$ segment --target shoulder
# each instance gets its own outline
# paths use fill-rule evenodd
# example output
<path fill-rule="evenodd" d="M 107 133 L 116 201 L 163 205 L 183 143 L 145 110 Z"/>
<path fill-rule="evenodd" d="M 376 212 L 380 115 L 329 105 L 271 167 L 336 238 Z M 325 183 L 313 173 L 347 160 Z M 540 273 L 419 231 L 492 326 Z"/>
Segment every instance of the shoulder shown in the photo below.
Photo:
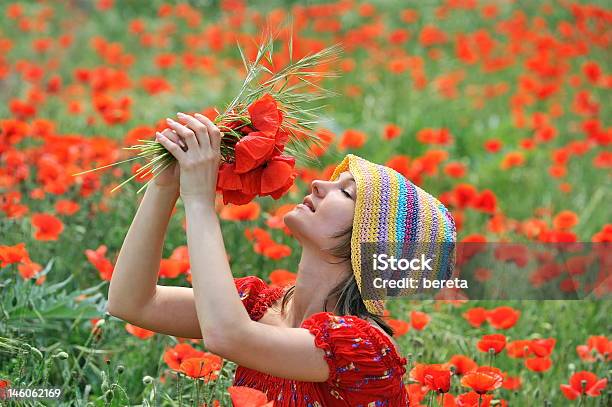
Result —
<path fill-rule="evenodd" d="M 258 321 L 263 316 L 267 309 L 283 295 L 284 291 L 283 287 L 270 286 L 260 278 L 255 276 L 245 276 L 247 277 L 234 278 L 234 282 L 239 295 L 244 305 L 252 320 Z"/>
<path fill-rule="evenodd" d="M 336 385 L 350 389 L 383 388 L 397 384 L 402 378 L 406 370 L 406 359 L 401 357 L 391 339 L 383 331 L 366 320 L 352 315 L 339 316 L 328 312 L 315 313 L 303 322 L 302 327 L 309 330 L 315 336 L 315 345 L 323 350 L 330 369 L 330 376 L 328 381 Z"/>

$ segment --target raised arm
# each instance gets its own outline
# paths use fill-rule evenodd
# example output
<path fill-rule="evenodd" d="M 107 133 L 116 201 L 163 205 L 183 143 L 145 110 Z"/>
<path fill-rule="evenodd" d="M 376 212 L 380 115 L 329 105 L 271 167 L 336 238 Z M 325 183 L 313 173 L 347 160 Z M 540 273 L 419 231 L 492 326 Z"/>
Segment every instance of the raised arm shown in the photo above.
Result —
<path fill-rule="evenodd" d="M 180 193 L 185 205 L 187 220 L 187 237 L 192 275 L 192 280 L 199 324 L 203 334 L 205 345 L 210 351 L 241 365 L 276 376 L 305 381 L 325 381 L 329 376 L 329 369 L 324 357 L 323 350 L 315 346 L 314 337 L 307 329 L 278 327 L 252 321 L 239 298 L 227 258 L 218 218 L 214 209 L 215 188 L 220 159 L 220 143 L 221 135 L 218 128 L 203 115 L 183 116 L 189 127 L 170 121 L 171 127 L 185 139 L 188 149 L 184 152 L 175 142 L 160 136 L 160 141 L 178 160 L 181 168 Z"/>
<path fill-rule="evenodd" d="M 157 286 L 158 275 L 165 234 L 171 214 L 179 195 L 179 170 L 177 166 L 166 169 L 154 182 L 149 184 L 120 250 L 109 287 L 107 310 L 111 314 L 137 326 L 157 332 L 180 337 L 193 338 L 201 338 L 192 288 L 183 287 Z M 178 141 L 177 135 L 167 128 L 164 134 Z"/>

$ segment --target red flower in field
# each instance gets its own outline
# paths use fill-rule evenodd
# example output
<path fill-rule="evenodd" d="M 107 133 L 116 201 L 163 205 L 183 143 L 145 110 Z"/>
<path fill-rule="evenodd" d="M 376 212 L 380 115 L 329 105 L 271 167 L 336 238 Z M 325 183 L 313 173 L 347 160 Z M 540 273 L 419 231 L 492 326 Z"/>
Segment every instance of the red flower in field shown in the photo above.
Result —
<path fill-rule="evenodd" d="M 453 178 L 460 178 L 466 175 L 466 168 L 464 164 L 456 162 L 452 162 L 447 164 L 444 169 L 445 174 L 446 174 Z"/>
<path fill-rule="evenodd" d="M 488 335 L 483 335 L 481 339 L 477 345 L 479 350 L 483 352 L 489 352 L 492 348 L 496 355 L 501 352 L 505 348 L 506 342 L 506 336 L 502 334 L 492 334 Z"/>
<path fill-rule="evenodd" d="M 514 326 L 517 322 L 520 316 L 521 312 L 516 310 L 509 306 L 500 306 L 487 312 L 487 321 L 496 329 L 508 329 Z"/>
<path fill-rule="evenodd" d="M 472 207 L 477 210 L 486 213 L 492 214 L 495 212 L 496 208 L 497 199 L 495 194 L 489 189 L 484 189 L 478 196 L 474 197 L 472 203 Z"/>
<path fill-rule="evenodd" d="M 551 355 L 556 343 L 556 338 L 548 338 L 546 339 L 536 339 L 529 341 L 529 352 L 534 355 L 538 357 L 547 357 Z"/>
<path fill-rule="evenodd" d="M 114 268 L 112 264 L 106 257 L 107 247 L 104 245 L 100 245 L 95 251 L 90 249 L 85 249 L 85 254 L 92 265 L 97 269 L 99 273 L 101 278 L 106 281 L 110 281 Z"/>
<path fill-rule="evenodd" d="M 274 400 L 268 402 L 267 399 L 266 394 L 258 390 L 244 386 L 229 386 L 227 389 L 230 395 L 234 407 L 272 407 L 274 404 Z"/>
<path fill-rule="evenodd" d="M 453 143 L 453 137 L 447 128 L 434 129 L 432 128 L 424 128 L 417 133 L 416 137 L 419 142 L 424 144 L 428 144 L 447 145 Z"/>
<path fill-rule="evenodd" d="M 578 217 L 576 213 L 572 211 L 568 210 L 563 210 L 557 214 L 553 220 L 553 227 L 558 230 L 564 230 L 573 228 L 578 222 Z"/>
<path fill-rule="evenodd" d="M 140 80 L 141 85 L 146 91 L 150 95 L 155 95 L 159 94 L 163 92 L 170 91 L 173 89 L 169 82 L 163 77 L 142 77 Z"/>
<path fill-rule="evenodd" d="M 22 278 L 26 280 L 33 278 L 42 270 L 42 266 L 38 263 L 27 260 L 26 261 L 18 265 L 18 271 Z M 42 281 L 40 282 L 44 281 L 44 276 Z"/>
<path fill-rule="evenodd" d="M 582 395 L 586 395 L 591 397 L 595 397 L 599 396 L 601 392 L 607 385 L 607 378 L 600 379 L 593 373 L 586 371 L 581 371 L 572 375 L 569 380 L 569 384 L 561 384 L 560 389 L 568 400 L 574 400 Z"/>
<path fill-rule="evenodd" d="M 410 324 L 406 321 L 397 319 L 389 318 L 385 321 L 390 325 L 394 332 L 393 336 L 396 338 L 404 335 L 408 332 L 410 328 Z"/>
<path fill-rule="evenodd" d="M 445 369 L 446 367 L 442 364 L 430 364 L 416 363 L 409 373 L 409 377 L 413 380 L 425 385 L 425 375 L 428 370 L 435 369 Z"/>
<path fill-rule="evenodd" d="M 72 215 L 77 212 L 80 208 L 79 204 L 71 200 L 60 200 L 56 202 L 55 208 L 57 213 L 65 215 Z"/>
<path fill-rule="evenodd" d="M 240 221 L 250 221 L 255 220 L 259 217 L 261 210 L 260 205 L 256 202 L 251 202 L 244 205 L 228 205 L 223 207 L 220 213 L 220 218 L 225 220 Z"/>
<path fill-rule="evenodd" d="M 360 148 L 364 145 L 367 138 L 366 134 L 360 131 L 352 129 L 347 129 L 344 133 L 341 138 L 339 143 L 338 148 L 342 150 L 350 148 L 356 149 Z"/>
<path fill-rule="evenodd" d="M 431 390 L 438 393 L 446 393 L 450 390 L 450 385 L 452 372 L 447 368 L 441 365 L 427 365 L 424 371 L 423 376 L 423 384 L 427 386 Z"/>
<path fill-rule="evenodd" d="M 479 394 L 475 392 L 469 392 L 457 396 L 455 400 L 456 407 L 490 407 L 493 396 L 484 394 L 484 395 Z"/>
<path fill-rule="evenodd" d="M 160 266 L 158 276 L 164 278 L 175 278 L 182 274 L 186 273 L 189 269 L 189 262 L 184 260 L 178 259 L 174 259 L 171 258 L 167 259 L 160 259 Z"/>
<path fill-rule="evenodd" d="M 520 166 L 524 163 L 525 159 L 522 152 L 513 151 L 515 152 L 510 152 L 506 154 L 502 161 L 501 165 L 501 169 L 506 170 L 515 167 Z"/>
<path fill-rule="evenodd" d="M 503 376 L 500 370 L 496 368 L 487 366 L 482 366 L 474 371 L 466 373 L 461 380 L 461 385 L 472 388 L 473 391 L 481 395 L 494 390 L 502 386 L 503 380 Z"/>
<path fill-rule="evenodd" d="M 529 346 L 531 341 L 529 340 L 516 340 L 507 343 L 506 350 L 509 357 L 516 358 L 521 358 L 525 357 L 529 354 L 530 350 Z"/>
<path fill-rule="evenodd" d="M 487 320 L 488 312 L 485 308 L 481 307 L 475 307 L 468 310 L 461 315 L 468 321 L 468 323 L 474 327 L 479 327 Z"/>
<path fill-rule="evenodd" d="M 612 341 L 608 340 L 608 338 L 604 336 L 590 336 L 587 341 L 587 345 L 578 345 L 576 349 L 579 356 L 583 361 L 592 362 L 597 360 L 596 355 L 603 358 L 603 360 L 612 360 Z"/>
<path fill-rule="evenodd" d="M 163 360 L 170 368 L 175 370 L 179 370 L 181 363 L 185 360 L 189 358 L 204 357 L 205 352 L 199 351 L 195 349 L 190 345 L 186 343 L 180 343 L 173 347 L 168 349 L 164 353 Z"/>
<path fill-rule="evenodd" d="M 409 405 L 413 405 L 420 406 L 422 401 L 425 396 L 430 390 L 425 386 L 420 383 L 413 383 L 405 385 L 408 395 Z"/>
<path fill-rule="evenodd" d="M 394 124 L 389 124 L 385 126 L 383 135 L 384 139 L 389 140 L 393 139 L 397 137 L 401 134 L 402 129 L 398 126 Z"/>
<path fill-rule="evenodd" d="M 155 335 L 155 332 L 127 323 L 125 326 L 126 331 L 137 338 L 145 340 Z"/>
<path fill-rule="evenodd" d="M 454 366 L 456 375 L 463 375 L 469 372 L 476 370 L 478 366 L 476 362 L 472 359 L 464 355 L 459 354 L 451 357 L 448 364 Z"/>
<path fill-rule="evenodd" d="M 179 370 L 180 371 L 193 378 L 204 378 L 206 382 L 217 379 L 220 371 L 221 370 L 222 358 L 209 352 L 203 352 L 202 356 L 191 357 L 187 358 L 180 363 Z"/>
<path fill-rule="evenodd" d="M 296 284 L 295 283 L 297 277 L 297 274 L 284 269 L 277 269 L 272 271 L 269 275 L 270 283 L 277 286 L 284 286 Z"/>
<path fill-rule="evenodd" d="M 33 217 L 31 219 L 32 224 L 36 229 L 34 236 L 35 239 L 41 241 L 57 240 L 64 228 L 63 223 L 59 219 L 52 215 L 43 213 L 38 213 L 31 216 Z"/>
<path fill-rule="evenodd" d="M 521 379 L 519 376 L 513 377 L 510 376 L 505 373 L 503 374 L 504 380 L 502 386 L 504 389 L 511 390 L 517 390 L 521 387 L 522 381 L 521 383 Z"/>
<path fill-rule="evenodd" d="M 25 243 L 22 242 L 12 246 L 0 246 L 0 268 L 6 267 L 7 265 L 29 260 L 29 255 L 25 247 Z"/>
<path fill-rule="evenodd" d="M 549 370 L 552 365 L 552 360 L 548 357 L 537 357 L 525 359 L 525 365 L 529 370 L 537 372 L 543 372 Z"/>
<path fill-rule="evenodd" d="M 447 37 L 446 33 L 441 30 L 437 27 L 433 25 L 427 25 L 422 28 L 419 38 L 419 41 L 422 46 L 426 47 L 443 44 L 447 42 Z"/>
<path fill-rule="evenodd" d="M 426 327 L 430 320 L 430 317 L 426 313 L 418 311 L 412 311 L 411 314 L 411 323 L 413 328 L 420 331 Z"/>

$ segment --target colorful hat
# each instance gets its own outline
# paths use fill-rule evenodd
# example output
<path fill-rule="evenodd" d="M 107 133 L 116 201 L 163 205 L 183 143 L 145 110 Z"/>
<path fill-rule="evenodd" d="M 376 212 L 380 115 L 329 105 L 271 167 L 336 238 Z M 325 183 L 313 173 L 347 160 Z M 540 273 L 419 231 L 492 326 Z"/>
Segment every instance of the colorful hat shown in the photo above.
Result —
<path fill-rule="evenodd" d="M 353 271 L 360 291 L 364 297 L 361 278 L 362 266 L 362 243 L 386 242 L 403 243 L 428 243 L 428 252 L 435 260 L 434 271 L 439 278 L 450 278 L 454 269 L 455 257 L 456 227 L 450 211 L 437 199 L 414 184 L 394 169 L 374 163 L 353 154 L 347 154 L 342 161 L 334 170 L 330 180 L 335 181 L 341 173 L 348 170 L 354 177 L 357 189 L 355 211 L 351 241 L 351 259 Z M 365 307 L 373 314 L 382 315 L 385 308 L 385 301 L 379 298 L 369 299 L 364 298 Z M 434 242 L 446 242 L 440 244 Z"/>

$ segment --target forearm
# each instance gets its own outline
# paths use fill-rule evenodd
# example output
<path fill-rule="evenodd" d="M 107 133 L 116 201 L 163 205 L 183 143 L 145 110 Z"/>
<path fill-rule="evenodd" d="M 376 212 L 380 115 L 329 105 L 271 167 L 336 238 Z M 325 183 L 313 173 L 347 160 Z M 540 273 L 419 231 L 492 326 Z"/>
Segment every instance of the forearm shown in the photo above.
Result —
<path fill-rule="evenodd" d="M 109 312 L 114 315 L 121 314 L 127 315 L 136 312 L 154 296 L 156 287 L 165 234 L 170 217 L 178 196 L 176 189 L 159 187 L 152 183 L 146 189 L 145 194 L 129 229 L 116 262 L 109 289 Z"/>
<path fill-rule="evenodd" d="M 187 236 L 192 276 L 192 283 L 198 317 L 203 336 L 209 347 L 213 341 L 217 343 L 236 337 L 238 333 L 247 328 L 251 320 L 242 303 L 238 294 L 227 258 L 219 221 L 212 204 L 199 200 L 190 200 L 185 203 L 187 222 Z"/>

